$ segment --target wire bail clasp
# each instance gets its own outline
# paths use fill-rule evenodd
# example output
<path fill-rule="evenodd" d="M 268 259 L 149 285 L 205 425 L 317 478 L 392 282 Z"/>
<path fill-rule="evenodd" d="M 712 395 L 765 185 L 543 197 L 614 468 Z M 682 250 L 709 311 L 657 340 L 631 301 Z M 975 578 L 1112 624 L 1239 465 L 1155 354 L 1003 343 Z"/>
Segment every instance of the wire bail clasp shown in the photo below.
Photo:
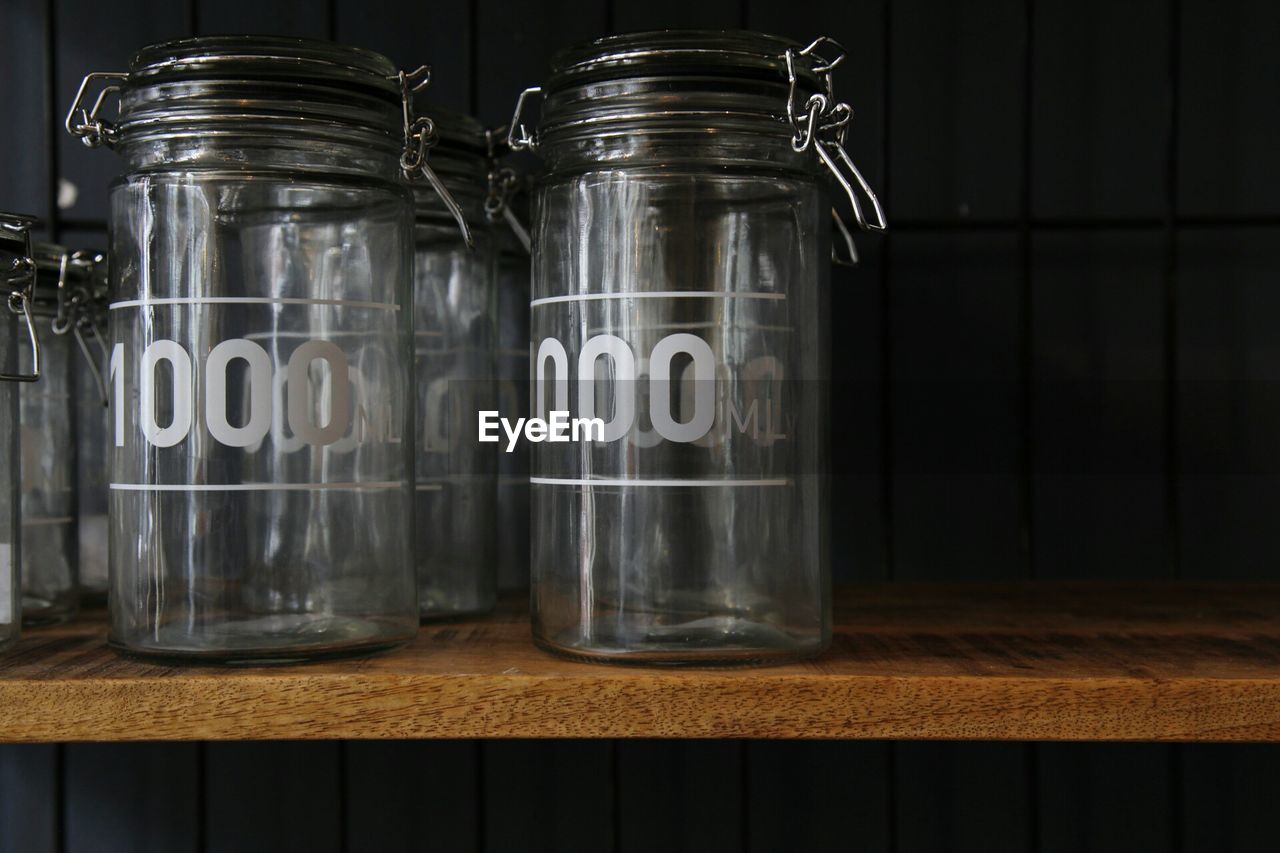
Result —
<path fill-rule="evenodd" d="M 522 91 L 517 100 L 507 135 L 507 144 L 512 151 L 531 151 L 536 150 L 538 144 L 535 132 L 529 130 L 521 121 L 526 104 L 533 96 L 541 96 L 543 92 L 542 86 L 532 86 Z"/>
<path fill-rule="evenodd" d="M 99 116 L 108 95 L 120 93 L 122 82 L 127 79 L 128 74 L 123 72 L 93 72 L 84 77 L 64 122 L 65 128 L 69 134 L 80 139 L 88 147 L 97 147 L 105 143 L 110 146 L 115 143 L 117 135 L 117 125 Z M 85 109 L 84 104 L 91 85 L 97 81 L 115 81 L 103 86 L 98 92 L 91 107 Z M 77 120 L 77 112 L 81 113 Z"/>
<path fill-rule="evenodd" d="M 34 297 L 34 286 L 36 278 L 36 266 L 33 258 L 30 229 L 36 220 L 32 217 L 0 213 L 0 255 L 7 255 L 9 259 L 8 265 L 0 266 L 0 284 L 6 292 L 9 311 L 24 316 L 32 353 L 32 367 L 30 373 L 16 373 L 0 372 L 0 380 L 24 382 L 33 382 L 39 380 L 41 373 L 41 350 L 31 304 Z"/>
<path fill-rule="evenodd" d="M 500 158 L 511 149 L 506 143 L 508 133 L 505 127 L 486 129 L 485 134 L 489 169 L 488 176 L 488 194 L 484 203 L 484 211 L 489 222 L 495 222 L 501 217 L 527 253 L 531 251 L 531 239 L 527 229 L 514 212 L 510 203 L 520 186 L 520 176 L 512 167 L 499 165 Z"/>
<path fill-rule="evenodd" d="M 414 114 L 413 95 L 427 88 L 431 81 L 431 69 L 429 65 L 423 65 L 410 72 L 400 71 L 392 80 L 398 81 L 401 92 L 404 140 L 404 147 L 400 160 L 401 169 L 406 179 L 413 182 L 420 173 L 426 179 L 455 220 L 468 248 L 474 248 L 474 238 L 460 206 L 428 163 L 429 150 L 438 142 L 438 133 L 434 122 L 426 115 L 418 116 Z"/>
<path fill-rule="evenodd" d="M 105 261 L 105 255 L 87 250 L 77 250 L 69 253 L 64 251 L 60 259 L 57 295 L 57 309 L 51 327 L 55 335 L 72 334 L 95 382 L 103 407 L 109 406 L 108 392 L 100 363 L 105 364 L 108 359 L 104 334 L 101 330 L 101 310 L 94 291 L 94 273 Z M 86 332 L 98 345 L 100 359 L 94 356 L 85 338 Z M 68 273 L 73 267 L 81 273 L 76 277 L 81 283 L 72 285 Z"/>
<path fill-rule="evenodd" d="M 788 48 L 782 56 L 785 61 L 789 86 L 787 101 L 787 117 L 793 129 L 792 147 L 798 154 L 812 149 L 843 190 L 849 201 L 858 227 L 863 231 L 882 232 L 887 228 L 886 217 L 878 198 L 844 147 L 845 139 L 853 117 L 853 110 L 847 103 L 837 100 L 834 91 L 833 71 L 848 57 L 845 49 L 835 40 L 821 36 L 802 49 Z M 803 61 L 822 82 L 824 91 L 814 93 L 801 105 L 799 101 L 797 65 Z M 856 262 L 857 258 L 850 232 L 833 208 L 838 230 L 849 254 L 849 259 L 837 259 L 842 262 Z M 822 48 L 835 49 L 835 55 L 828 59 L 819 53 Z M 860 195 L 869 203 L 871 217 L 868 216 Z"/>

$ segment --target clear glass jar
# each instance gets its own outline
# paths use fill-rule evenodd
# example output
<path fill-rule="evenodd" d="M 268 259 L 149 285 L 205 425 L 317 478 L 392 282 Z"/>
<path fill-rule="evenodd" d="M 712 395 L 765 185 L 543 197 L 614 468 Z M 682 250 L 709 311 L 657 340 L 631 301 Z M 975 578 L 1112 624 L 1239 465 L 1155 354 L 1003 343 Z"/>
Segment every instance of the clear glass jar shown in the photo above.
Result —
<path fill-rule="evenodd" d="M 89 76 L 67 120 L 68 130 L 89 142 L 110 144 L 127 164 L 111 191 L 111 281 L 110 642 L 129 652 L 234 662 L 284 661 L 388 648 L 412 638 L 418 622 L 411 545 L 413 436 L 410 344 L 413 205 L 407 178 L 423 174 L 430 127 L 413 116 L 412 93 L 425 85 L 424 69 L 406 75 L 377 53 L 325 43 L 285 38 L 217 36 L 162 43 L 139 51 L 126 74 Z M 102 120 L 91 92 L 95 80 L 106 80 L 121 95 L 118 120 Z"/>
<path fill-rule="evenodd" d="M 108 495 L 109 401 L 105 381 L 109 374 L 109 359 L 106 347 L 107 291 L 108 266 L 104 254 L 81 252 L 92 267 L 87 287 L 75 295 L 75 313 L 70 330 L 83 357 L 77 360 L 75 375 L 76 484 L 80 598 L 82 606 L 103 606 L 106 602 L 108 582 Z"/>
<path fill-rule="evenodd" d="M 488 157 L 484 129 L 474 119 L 432 111 L 440 141 L 432 153 L 431 164 L 458 204 L 470 230 L 472 246 L 459 232 L 455 216 L 429 186 L 416 188 L 414 329 L 418 416 L 414 535 L 420 612 L 422 619 L 448 618 L 490 611 L 496 602 L 496 458 L 493 446 L 477 441 L 477 412 L 494 409 L 495 263 L 493 234 L 483 211 L 488 192 Z"/>
<path fill-rule="evenodd" d="M 497 319 L 496 370 L 498 380 L 498 411 L 510 421 L 529 417 L 530 349 L 529 307 L 530 295 L 530 261 L 527 232 L 522 223 L 528 221 L 529 199 L 526 186 L 510 171 L 514 185 L 491 205 L 497 255 L 496 289 Z M 519 442 L 508 452 L 504 441 L 498 460 L 497 529 L 503 532 L 497 540 L 498 586 L 500 590 L 528 591 L 530 571 L 530 456 L 528 443 Z"/>
<path fill-rule="evenodd" d="M 710 664 L 759 663 L 819 654 L 830 642 L 827 470 L 828 301 L 832 206 L 830 157 L 842 183 L 861 183 L 840 144 L 850 111 L 830 94 L 830 61 L 817 58 L 816 48 L 754 33 L 664 32 L 611 37 L 566 50 L 555 59 L 535 136 L 521 126 L 520 111 L 537 89 L 523 94 L 512 124 L 512 145 L 535 148 L 546 166 L 533 196 L 531 318 L 537 416 L 558 410 L 604 422 L 593 440 L 536 443 L 533 463 L 532 602 L 534 641 L 548 650 L 594 661 Z"/>
<path fill-rule="evenodd" d="M 18 640 L 21 626 L 21 593 L 19 574 L 21 559 L 19 421 L 19 382 L 35 381 L 38 377 L 33 364 L 24 370 L 20 364 L 19 345 L 25 327 L 32 343 L 36 342 L 33 319 L 28 311 L 34 270 L 29 232 L 33 218 L 9 214 L 0 214 L 0 293 L 4 295 L 5 305 L 0 307 L 0 652 Z"/>
<path fill-rule="evenodd" d="M 20 391 L 21 514 L 22 540 L 21 578 L 23 621 L 27 626 L 55 623 L 73 619 L 79 608 L 75 420 L 74 416 L 75 376 L 81 357 L 66 327 L 70 293 L 86 286 L 92 267 L 83 257 L 55 244 L 37 243 L 33 247 L 36 275 L 31 305 L 40 338 L 39 381 L 23 386 Z"/>

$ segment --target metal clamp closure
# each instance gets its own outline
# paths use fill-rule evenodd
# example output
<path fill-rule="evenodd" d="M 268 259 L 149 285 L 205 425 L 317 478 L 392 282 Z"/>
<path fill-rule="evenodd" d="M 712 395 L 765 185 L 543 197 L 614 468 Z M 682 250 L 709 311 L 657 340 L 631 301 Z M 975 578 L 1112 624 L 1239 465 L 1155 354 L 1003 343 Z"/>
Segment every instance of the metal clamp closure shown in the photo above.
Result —
<path fill-rule="evenodd" d="M 536 150 L 538 144 L 535 133 L 529 130 L 521 121 L 522 115 L 527 101 L 533 96 L 543 94 L 542 86 L 533 86 L 522 91 L 518 98 L 508 131 L 506 141 L 512 151 Z"/>
<path fill-rule="evenodd" d="M 527 253 L 531 248 L 531 241 L 527 228 L 520 221 L 511 207 L 510 202 L 520 186 L 520 177 L 513 168 L 499 165 L 500 145 L 504 144 L 508 129 L 501 127 L 485 131 L 489 169 L 488 176 L 488 194 L 484 203 L 484 209 L 487 219 L 491 222 L 496 222 L 499 217 L 503 218 L 512 232 Z"/>
<path fill-rule="evenodd" d="M 852 160 L 844 146 L 845 139 L 854 112 L 848 104 L 837 100 L 834 93 L 833 72 L 845 59 L 847 54 L 839 43 L 826 37 L 819 37 L 802 49 L 788 48 L 782 57 L 785 61 L 789 86 L 787 101 L 788 118 L 794 131 L 792 147 L 798 154 L 812 149 L 848 197 L 858 227 L 865 231 L 884 232 L 887 226 L 885 215 L 878 198 Z M 821 80 L 825 91 L 812 94 L 801 106 L 798 102 L 798 83 L 797 66 L 803 62 Z M 821 48 L 831 48 L 838 52 L 831 59 L 825 58 L 818 53 Z M 867 216 L 860 195 L 870 204 L 871 218 Z M 852 242 L 847 236 L 848 228 L 842 228 L 841 232 L 851 248 Z M 849 257 L 856 262 L 856 252 Z"/>
<path fill-rule="evenodd" d="M 106 260 L 102 254 L 85 250 L 64 253 L 60 259 L 57 310 L 51 326 L 55 335 L 72 334 L 93 377 L 104 407 L 108 406 L 108 393 L 100 365 L 105 363 L 108 357 L 104 333 L 101 329 L 102 313 L 100 304 L 95 299 L 92 276 L 95 268 Z M 67 275 L 71 267 L 83 268 L 84 274 L 80 283 L 72 285 Z M 85 338 L 86 334 L 97 342 L 100 358 L 95 358 Z"/>
<path fill-rule="evenodd" d="M 97 147 L 102 144 L 113 145 L 117 137 L 117 128 L 115 124 L 101 117 L 100 113 L 107 97 L 120 92 L 122 83 L 129 75 L 123 72 L 93 72 L 84 77 L 65 119 L 64 125 L 68 133 L 79 138 L 88 147 Z M 102 87 L 98 92 L 91 107 L 85 109 L 84 104 L 91 85 L 98 80 L 107 81 L 116 81 Z M 76 112 L 81 113 L 77 120 Z"/>
<path fill-rule="evenodd" d="M 455 220 L 468 248 L 474 248 L 474 239 L 460 206 L 428 163 L 428 151 L 440 140 L 434 123 L 427 115 L 415 116 L 413 105 L 413 95 L 429 86 L 431 78 L 431 66 L 423 65 L 411 72 L 400 71 L 393 80 L 398 81 L 401 90 L 404 142 L 404 149 L 399 163 L 406 179 L 413 182 L 419 174 L 425 177 Z"/>
<path fill-rule="evenodd" d="M 0 284 L 7 293 L 7 301 L 10 312 L 24 316 L 32 353 L 32 367 L 30 373 L 16 373 L 0 372 L 0 380 L 26 382 L 36 381 L 40 378 L 41 364 L 41 349 L 31 305 L 33 298 L 36 268 L 32 253 L 30 229 L 35 220 L 30 217 L 0 214 L 0 253 L 10 256 L 8 264 L 0 267 Z"/>

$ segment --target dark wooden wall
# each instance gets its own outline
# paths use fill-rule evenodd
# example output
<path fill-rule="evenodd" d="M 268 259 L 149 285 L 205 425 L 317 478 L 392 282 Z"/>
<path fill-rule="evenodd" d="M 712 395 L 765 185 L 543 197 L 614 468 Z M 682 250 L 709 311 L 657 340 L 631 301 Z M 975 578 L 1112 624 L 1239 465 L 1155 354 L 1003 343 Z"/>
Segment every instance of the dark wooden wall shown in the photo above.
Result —
<path fill-rule="evenodd" d="M 76 245 L 101 244 L 113 154 L 83 149 L 61 131 L 62 115 L 85 71 L 122 69 L 139 44 L 179 35 L 235 31 L 328 37 L 376 48 L 408 66 L 435 64 L 434 101 L 504 123 L 520 88 L 541 81 L 554 47 L 603 33 L 668 26 L 753 27 L 805 39 L 827 33 L 851 48 L 839 88 L 856 109 L 853 153 L 886 202 L 893 229 L 887 240 L 862 239 L 863 266 L 837 275 L 835 298 L 837 400 L 834 569 L 841 580 L 1093 577 L 1234 578 L 1280 576 L 1280 109 L 1280 6 L 1267 0 L 814 0 L 586 0 L 285 0 L 3 0 L 0 4 L 0 208 L 40 214 L 48 235 Z M 1275 850 L 1280 832 L 1280 752 L 1271 747 L 1132 745 L 488 742 L 484 743 L 93 745 L 0 747 L 0 849 L 7 850 L 714 850 Z"/>

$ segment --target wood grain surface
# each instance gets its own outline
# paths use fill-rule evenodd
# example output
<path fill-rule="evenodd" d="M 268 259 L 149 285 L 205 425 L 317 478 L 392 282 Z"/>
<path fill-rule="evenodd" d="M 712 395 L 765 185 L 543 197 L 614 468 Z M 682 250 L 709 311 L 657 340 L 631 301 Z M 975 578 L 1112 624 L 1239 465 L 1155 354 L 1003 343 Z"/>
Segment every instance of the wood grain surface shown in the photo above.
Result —
<path fill-rule="evenodd" d="M 123 658 L 106 647 L 101 618 L 30 633 L 0 661 L 0 741 L 45 741 L 599 737 L 1264 741 L 1280 740 L 1280 583 L 1197 584 L 1019 583 L 969 585 L 895 584 L 841 589 L 837 596 L 835 640 L 827 655 L 800 664 L 752 669 L 660 669 L 589 665 L 555 658 L 532 647 L 523 602 L 506 602 L 489 619 L 423 627 L 411 646 L 380 656 L 299 666 L 249 669 L 160 665 Z"/>

